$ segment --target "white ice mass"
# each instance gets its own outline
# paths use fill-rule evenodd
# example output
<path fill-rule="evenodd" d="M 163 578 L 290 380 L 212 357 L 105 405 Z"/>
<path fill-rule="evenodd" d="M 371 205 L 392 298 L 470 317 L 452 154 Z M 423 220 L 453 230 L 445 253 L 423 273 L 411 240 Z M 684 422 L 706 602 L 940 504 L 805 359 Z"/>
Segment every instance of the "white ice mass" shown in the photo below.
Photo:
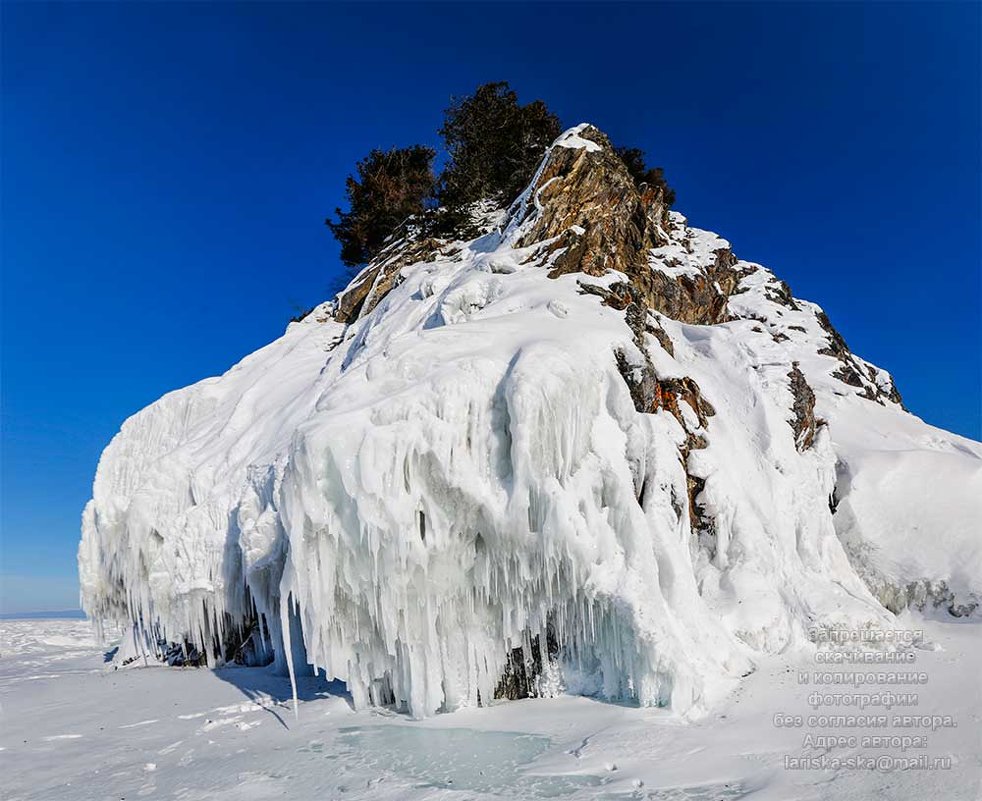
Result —
<path fill-rule="evenodd" d="M 608 224 L 595 188 L 617 180 L 606 139 L 591 127 L 577 125 L 550 150 L 530 188 L 507 210 L 483 210 L 486 234 L 468 242 L 396 241 L 341 294 L 222 375 L 171 393 L 127 420 L 103 454 L 83 520 L 79 562 L 84 608 L 95 619 L 132 623 L 170 641 L 188 640 L 220 662 L 224 634 L 259 616 L 254 641 L 296 672 L 303 661 L 346 683 L 357 706 L 392 701 L 416 717 L 491 701 L 516 649 L 544 666 L 532 692 L 569 692 L 664 706 L 691 716 L 706 710 L 768 653 L 807 646 L 809 628 L 884 626 L 905 606 L 937 605 L 961 615 L 974 613 L 982 588 L 982 444 L 931 427 L 903 409 L 888 374 L 851 354 L 816 305 L 794 298 L 770 270 L 733 258 L 727 242 L 664 209 L 649 210 L 654 236 L 640 272 L 627 274 L 619 263 L 575 271 L 556 267 Z M 649 280 L 696 299 L 695 312 L 673 316 L 617 298 Z M 713 322 L 698 322 L 701 293 L 719 303 Z M 574 221 L 555 210 L 563 203 L 581 216 Z"/>

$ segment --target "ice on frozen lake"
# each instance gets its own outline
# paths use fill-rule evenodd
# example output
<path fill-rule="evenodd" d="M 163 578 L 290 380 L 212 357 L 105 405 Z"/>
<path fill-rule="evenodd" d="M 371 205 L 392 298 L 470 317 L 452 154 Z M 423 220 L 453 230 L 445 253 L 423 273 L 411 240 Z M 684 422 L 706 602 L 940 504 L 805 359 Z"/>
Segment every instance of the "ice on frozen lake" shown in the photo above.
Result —
<path fill-rule="evenodd" d="M 543 186 L 533 187 L 475 241 L 454 243 L 387 276 L 372 264 L 352 285 L 373 283 L 361 312 L 339 323 L 335 304 L 327 304 L 224 374 L 171 393 L 127 420 L 102 456 L 84 521 L 79 563 L 85 609 L 96 619 L 139 623 L 144 643 L 188 639 L 214 662 L 235 656 L 222 650 L 228 632 L 258 618 L 252 640 L 294 673 L 308 663 L 347 684 L 357 707 L 392 701 L 415 716 L 491 702 L 516 650 L 555 673 L 534 691 L 581 693 L 694 715 L 709 709 L 766 654 L 807 647 L 809 627 L 876 627 L 892 620 L 884 599 L 920 580 L 946 605 L 970 611 L 977 605 L 982 561 L 977 541 L 981 445 L 929 427 L 892 401 L 889 375 L 834 346 L 820 308 L 792 297 L 768 269 L 733 258 L 734 281 L 720 322 L 696 326 L 648 311 L 643 328 L 632 328 L 612 296 L 624 275 L 548 274 L 562 250 L 523 241 L 549 210 Z M 726 242 L 673 214 L 666 218 L 670 243 L 649 253 L 651 274 L 708 292 Z M 919 464 L 943 464 L 962 521 L 930 559 L 947 514 L 919 493 Z M 582 125 L 560 139 L 558 151 L 581 171 L 606 154 Z M 813 429 L 796 434 L 793 369 L 814 393 Z M 659 408 L 638 409 L 638 387 L 664 400 Z M 870 477 L 887 463 L 896 481 L 884 488 Z M 886 504 L 901 531 L 876 523 Z M 579 223 L 562 235 L 589 236 Z"/>

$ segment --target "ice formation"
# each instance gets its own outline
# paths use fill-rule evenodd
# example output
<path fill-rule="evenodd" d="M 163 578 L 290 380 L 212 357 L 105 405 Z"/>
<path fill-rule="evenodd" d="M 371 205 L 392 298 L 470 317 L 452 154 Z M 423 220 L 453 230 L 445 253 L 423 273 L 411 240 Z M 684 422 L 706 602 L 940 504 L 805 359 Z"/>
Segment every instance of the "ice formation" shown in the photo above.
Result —
<path fill-rule="evenodd" d="M 220 661 L 227 632 L 259 621 L 255 640 L 295 670 L 308 663 L 346 682 L 357 705 L 392 702 L 416 716 L 491 701 L 515 649 L 549 667 L 538 692 L 568 690 L 698 713 L 753 668 L 754 654 L 805 645 L 809 627 L 887 625 L 892 608 L 938 600 L 957 613 L 971 613 L 980 595 L 982 445 L 933 428 L 903 410 L 888 374 L 851 354 L 816 305 L 796 299 L 770 271 L 732 256 L 728 243 L 662 208 L 643 227 L 644 264 L 628 275 L 599 219 L 598 189 L 622 181 L 603 135 L 578 125 L 551 148 L 530 188 L 507 210 L 485 210 L 486 234 L 470 242 L 395 242 L 343 292 L 224 374 L 169 394 L 127 420 L 102 456 L 83 521 L 79 560 L 84 607 L 92 618 L 131 622 L 168 640 L 186 640 Z M 669 295 L 680 310 L 675 320 L 656 304 Z M 938 485 L 939 505 L 921 487 L 926 475 Z M 568 261 L 582 251 L 594 260 L 578 271 Z M 657 298 L 644 309 L 632 293 Z"/>

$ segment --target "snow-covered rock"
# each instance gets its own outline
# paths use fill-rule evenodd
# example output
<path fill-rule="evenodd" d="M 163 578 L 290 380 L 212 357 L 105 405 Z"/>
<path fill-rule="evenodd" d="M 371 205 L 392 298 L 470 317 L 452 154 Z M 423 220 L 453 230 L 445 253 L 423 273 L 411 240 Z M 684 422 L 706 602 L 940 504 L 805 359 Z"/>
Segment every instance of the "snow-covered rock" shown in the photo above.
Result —
<path fill-rule="evenodd" d="M 259 624 L 258 637 L 292 670 L 307 662 L 348 683 L 356 704 L 395 702 L 416 716 L 490 701 L 505 685 L 593 694 L 698 713 L 753 669 L 755 654 L 807 646 L 809 628 L 889 626 L 892 608 L 933 599 L 960 613 L 972 611 L 982 591 L 980 486 L 982 445 L 930 427 L 903 410 L 889 374 L 852 355 L 816 305 L 799 300 L 766 268 L 736 259 L 728 243 L 666 210 L 658 193 L 636 189 L 602 133 L 581 125 L 556 140 L 531 184 L 509 209 L 485 214 L 486 234 L 470 242 L 395 241 L 340 294 L 223 375 L 171 393 L 129 419 L 103 454 L 84 516 L 79 561 L 84 607 L 93 618 L 136 621 L 168 640 L 188 641 L 220 660 L 231 633 Z M 514 680 L 520 664 L 545 676 Z"/>

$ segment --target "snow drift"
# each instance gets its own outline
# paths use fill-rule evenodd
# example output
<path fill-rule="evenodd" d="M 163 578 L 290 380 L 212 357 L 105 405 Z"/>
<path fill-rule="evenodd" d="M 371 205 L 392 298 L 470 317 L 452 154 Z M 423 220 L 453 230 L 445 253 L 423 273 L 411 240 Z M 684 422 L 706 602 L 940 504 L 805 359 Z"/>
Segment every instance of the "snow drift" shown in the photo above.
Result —
<path fill-rule="evenodd" d="M 417 716 L 492 700 L 505 677 L 525 667 L 529 693 L 579 692 L 698 712 L 753 668 L 754 654 L 805 645 L 809 628 L 879 626 L 905 604 L 937 603 L 961 615 L 974 611 L 980 595 L 982 445 L 925 425 L 903 409 L 889 375 L 850 353 L 817 305 L 799 300 L 766 268 L 734 257 L 728 243 L 664 208 L 658 193 L 636 189 L 602 133 L 579 125 L 556 140 L 527 191 L 507 210 L 480 209 L 485 234 L 469 242 L 432 240 L 408 230 L 340 294 L 221 376 L 171 393 L 127 420 L 102 456 L 83 520 L 79 562 L 84 607 L 92 618 L 131 622 L 167 640 L 185 640 L 220 660 L 230 631 L 243 631 L 294 669 L 307 662 L 346 682 L 357 705 L 393 702 Z"/>

